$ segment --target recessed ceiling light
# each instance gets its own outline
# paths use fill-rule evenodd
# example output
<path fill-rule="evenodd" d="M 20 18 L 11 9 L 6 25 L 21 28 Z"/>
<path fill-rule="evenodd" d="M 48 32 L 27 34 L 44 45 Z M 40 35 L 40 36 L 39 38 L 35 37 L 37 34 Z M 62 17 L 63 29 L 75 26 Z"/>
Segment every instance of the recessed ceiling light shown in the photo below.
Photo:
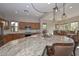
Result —
<path fill-rule="evenodd" d="M 52 3 L 47 3 L 50 4 Z"/>
<path fill-rule="evenodd" d="M 16 14 L 19 12 L 15 11 Z"/>
<path fill-rule="evenodd" d="M 27 9 L 29 6 L 30 5 L 26 5 Z"/>
<path fill-rule="evenodd" d="M 58 12 L 57 8 L 55 11 Z"/>
<path fill-rule="evenodd" d="M 72 7 L 73 6 L 68 7 L 71 9 Z"/>

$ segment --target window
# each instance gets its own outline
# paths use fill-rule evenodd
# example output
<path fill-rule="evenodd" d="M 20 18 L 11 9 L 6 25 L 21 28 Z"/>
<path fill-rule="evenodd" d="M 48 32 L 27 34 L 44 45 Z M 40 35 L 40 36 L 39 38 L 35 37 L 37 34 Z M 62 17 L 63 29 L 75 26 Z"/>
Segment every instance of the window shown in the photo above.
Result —
<path fill-rule="evenodd" d="M 74 23 L 70 23 L 59 25 L 57 25 L 58 28 L 56 29 L 61 30 L 68 30 L 73 31 L 78 30 L 78 22 L 72 22 Z"/>
<path fill-rule="evenodd" d="M 71 25 L 72 24 L 69 23 L 65 24 L 65 30 L 71 30 Z"/>
<path fill-rule="evenodd" d="M 11 31 L 14 31 L 12 32 L 17 31 L 18 31 L 18 22 L 11 22 Z"/>
<path fill-rule="evenodd" d="M 78 22 L 74 22 L 72 23 L 71 24 L 71 30 L 73 31 L 77 30 L 78 26 Z"/>
<path fill-rule="evenodd" d="M 47 29 L 47 24 L 46 23 L 42 23 L 44 24 L 42 25 L 43 29 Z"/>
<path fill-rule="evenodd" d="M 57 27 L 57 30 L 65 30 L 65 25 L 61 24 L 59 24 L 55 27 Z"/>

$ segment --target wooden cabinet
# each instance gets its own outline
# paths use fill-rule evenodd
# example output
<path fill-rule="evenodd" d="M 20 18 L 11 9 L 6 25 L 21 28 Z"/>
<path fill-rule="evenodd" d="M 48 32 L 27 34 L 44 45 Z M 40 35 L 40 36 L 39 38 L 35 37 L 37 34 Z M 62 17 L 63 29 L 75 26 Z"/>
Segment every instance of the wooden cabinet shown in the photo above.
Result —
<path fill-rule="evenodd" d="M 32 29 L 40 29 L 40 24 L 38 23 L 31 23 Z"/>
<path fill-rule="evenodd" d="M 5 43 L 6 43 L 13 40 L 18 39 L 25 37 L 25 34 L 21 34 L 15 33 L 17 34 L 12 34 L 4 35 L 3 39 Z"/>
<path fill-rule="evenodd" d="M 0 27 L 3 27 L 3 23 L 0 22 Z"/>
<path fill-rule="evenodd" d="M 12 34 L 4 35 L 3 38 L 4 43 L 10 42 L 10 41 L 22 38 L 26 37 L 24 36 L 26 35 L 23 33 L 14 33 L 16 34 Z M 32 33 L 31 35 L 34 35 L 39 33 Z M 27 38 L 29 35 L 26 36 Z"/>
<path fill-rule="evenodd" d="M 10 42 L 12 38 L 10 35 L 5 35 L 3 38 L 3 39 L 6 44 L 9 40 Z"/>
<path fill-rule="evenodd" d="M 3 37 L 4 36 L 0 35 L 0 46 L 4 45 Z"/>
<path fill-rule="evenodd" d="M 8 21 L 4 19 L 0 18 L 0 23 L 4 24 L 3 25 L 3 28 L 6 30 L 10 29 L 9 28 L 9 21 Z"/>
<path fill-rule="evenodd" d="M 25 29 L 25 27 L 29 25 L 32 29 L 40 29 L 40 23 L 36 23 L 28 22 L 19 22 L 19 29 Z"/>

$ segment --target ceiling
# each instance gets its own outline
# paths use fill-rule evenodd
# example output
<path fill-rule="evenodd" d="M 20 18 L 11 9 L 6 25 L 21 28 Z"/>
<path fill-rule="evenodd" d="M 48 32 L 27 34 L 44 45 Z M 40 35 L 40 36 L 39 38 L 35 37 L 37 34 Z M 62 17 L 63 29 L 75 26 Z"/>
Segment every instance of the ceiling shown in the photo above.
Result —
<path fill-rule="evenodd" d="M 74 17 L 79 16 L 79 3 L 66 3 L 65 11 L 67 16 L 67 19 L 70 18 Z M 57 11 L 57 19 L 55 20 L 63 20 L 61 19 L 63 12 L 62 13 L 63 9 L 61 8 L 60 8 L 58 13 Z M 53 13 L 50 13 L 44 17 L 43 18 L 43 19 L 48 20 L 53 20 Z"/>
<path fill-rule="evenodd" d="M 0 3 L 0 15 L 8 20 L 10 20 L 17 19 L 15 20 L 23 19 L 27 19 L 25 20 L 30 19 L 35 19 L 39 20 L 40 18 L 44 19 L 48 19 L 48 20 L 53 18 L 53 9 L 55 6 L 55 4 L 53 3 L 50 4 L 46 3 Z M 69 19 L 71 17 L 78 16 L 79 14 L 79 4 L 77 3 L 66 3 L 66 13 Z M 62 18 L 61 17 L 62 11 L 62 3 L 59 3 L 57 4 L 59 9 L 58 15 L 58 19 Z M 71 7 L 73 8 L 70 8 Z"/>

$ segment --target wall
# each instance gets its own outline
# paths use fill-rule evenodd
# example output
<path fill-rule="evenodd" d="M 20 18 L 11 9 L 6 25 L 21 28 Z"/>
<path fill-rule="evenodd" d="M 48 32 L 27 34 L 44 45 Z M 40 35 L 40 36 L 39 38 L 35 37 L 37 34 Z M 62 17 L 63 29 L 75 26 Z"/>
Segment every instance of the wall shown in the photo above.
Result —
<path fill-rule="evenodd" d="M 52 34 L 55 29 L 55 26 L 53 25 L 55 25 L 52 21 L 52 20 L 41 19 L 40 22 L 40 29 L 41 33 L 43 30 L 43 26 L 42 28 L 43 23 L 47 23 L 47 29 L 48 33 L 51 33 Z"/>
<path fill-rule="evenodd" d="M 55 24 L 62 24 L 74 22 L 79 22 L 79 16 L 76 16 L 68 19 L 57 21 L 53 21 L 49 19 L 51 18 L 44 19 L 46 18 L 43 18 L 40 20 L 41 24 L 40 22 L 41 28 L 41 32 L 43 29 L 42 28 L 42 24 L 45 23 L 47 23 L 47 27 L 49 27 L 47 29 L 49 33 L 52 33 L 55 29 Z"/>

